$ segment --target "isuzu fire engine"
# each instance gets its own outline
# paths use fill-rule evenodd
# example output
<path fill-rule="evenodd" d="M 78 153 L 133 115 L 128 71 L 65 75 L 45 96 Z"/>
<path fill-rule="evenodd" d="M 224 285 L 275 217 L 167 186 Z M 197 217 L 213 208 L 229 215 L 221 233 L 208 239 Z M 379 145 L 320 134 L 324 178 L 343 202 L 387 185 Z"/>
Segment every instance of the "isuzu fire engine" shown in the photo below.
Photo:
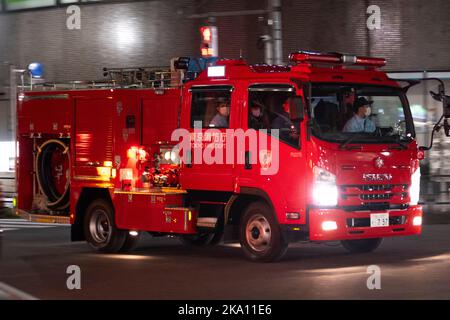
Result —
<path fill-rule="evenodd" d="M 405 92 L 414 82 L 403 86 L 378 69 L 386 64 L 384 59 L 334 53 L 328 54 L 299 51 L 290 55 L 287 66 L 249 65 L 243 60 L 217 59 L 198 73 L 190 72 L 194 59 L 183 58 L 173 59 L 170 71 L 152 68 L 104 69 L 109 81 L 41 84 L 22 90 L 18 97 L 17 212 L 70 217 L 72 241 L 86 240 L 94 250 L 101 252 L 125 252 L 134 248 L 142 231 L 155 236 L 177 236 L 186 245 L 203 246 L 238 240 L 246 256 L 254 261 L 274 261 L 280 259 L 292 241 L 340 241 L 348 251 L 356 253 L 374 251 L 385 237 L 421 234 L 422 208 L 419 204 L 420 161 L 424 156 L 425 147 L 419 148 L 416 142 L 412 115 Z M 444 102 L 444 114 L 434 129 L 444 126 L 448 134 L 449 98 L 441 91 L 434 96 Z M 180 139 L 183 134 L 189 138 L 182 151 Z M 359 130 L 350 129 L 352 120 Z"/>

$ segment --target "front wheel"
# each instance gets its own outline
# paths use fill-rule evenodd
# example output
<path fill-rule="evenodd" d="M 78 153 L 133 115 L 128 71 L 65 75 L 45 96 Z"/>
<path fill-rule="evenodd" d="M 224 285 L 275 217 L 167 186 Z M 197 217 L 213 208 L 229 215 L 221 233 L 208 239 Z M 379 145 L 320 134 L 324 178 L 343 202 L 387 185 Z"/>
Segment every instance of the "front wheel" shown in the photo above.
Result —
<path fill-rule="evenodd" d="M 349 240 L 345 240 L 341 241 L 341 243 L 346 250 L 352 253 L 365 253 L 372 252 L 378 248 L 382 242 L 382 238 L 372 238 L 368 239 Z"/>
<path fill-rule="evenodd" d="M 280 228 L 270 208 L 264 202 L 254 202 L 247 207 L 243 215 L 240 225 L 240 243 L 246 257 L 253 261 L 270 262 L 280 260 L 287 251 L 288 243 L 284 238 Z"/>
<path fill-rule="evenodd" d="M 97 199 L 90 204 L 86 212 L 84 224 L 84 230 L 86 239 L 89 244 L 95 251 L 102 252 L 108 252 L 112 253 L 120 251 L 123 247 L 126 239 L 126 231 L 118 229 L 115 224 L 114 217 L 114 212 L 109 202 L 103 199 Z"/>

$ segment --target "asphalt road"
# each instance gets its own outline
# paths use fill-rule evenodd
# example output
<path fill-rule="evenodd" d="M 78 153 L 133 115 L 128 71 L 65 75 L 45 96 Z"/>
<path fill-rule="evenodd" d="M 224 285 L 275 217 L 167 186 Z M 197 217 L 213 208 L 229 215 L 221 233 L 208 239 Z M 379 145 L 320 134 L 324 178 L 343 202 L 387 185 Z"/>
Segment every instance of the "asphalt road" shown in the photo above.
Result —
<path fill-rule="evenodd" d="M 16 227 L 3 224 L 4 231 L 0 236 L 0 283 L 22 291 L 40 299 L 245 299 L 450 299 L 450 225 L 426 225 L 421 236 L 387 239 L 375 253 L 355 255 L 349 254 L 340 246 L 319 244 L 296 244 L 291 246 L 283 261 L 270 264 L 253 263 L 245 260 L 238 245 L 225 245 L 209 248 L 190 248 L 182 246 L 177 239 L 155 238 L 145 235 L 136 251 L 131 254 L 119 254 L 105 255 L 93 253 L 86 243 L 71 243 L 69 239 L 70 229 L 66 226 L 48 228 L 24 224 Z M 66 272 L 69 265 L 78 265 L 81 271 L 81 290 L 67 290 L 66 281 L 69 276 Z M 367 285 L 369 265 L 378 265 L 381 271 L 381 289 L 368 290 Z"/>

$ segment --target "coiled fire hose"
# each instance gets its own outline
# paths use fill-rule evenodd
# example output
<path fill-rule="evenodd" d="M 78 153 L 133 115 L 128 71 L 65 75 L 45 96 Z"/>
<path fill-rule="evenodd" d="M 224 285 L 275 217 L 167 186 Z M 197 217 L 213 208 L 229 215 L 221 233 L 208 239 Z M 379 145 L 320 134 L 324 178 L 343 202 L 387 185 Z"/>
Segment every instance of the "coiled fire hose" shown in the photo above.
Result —
<path fill-rule="evenodd" d="M 64 143 L 62 140 L 52 139 L 44 142 L 37 148 L 36 165 L 36 174 L 38 185 L 40 190 L 47 198 L 47 208 L 53 210 L 63 210 L 67 208 L 69 204 L 70 168 L 70 161 L 69 146 Z"/>

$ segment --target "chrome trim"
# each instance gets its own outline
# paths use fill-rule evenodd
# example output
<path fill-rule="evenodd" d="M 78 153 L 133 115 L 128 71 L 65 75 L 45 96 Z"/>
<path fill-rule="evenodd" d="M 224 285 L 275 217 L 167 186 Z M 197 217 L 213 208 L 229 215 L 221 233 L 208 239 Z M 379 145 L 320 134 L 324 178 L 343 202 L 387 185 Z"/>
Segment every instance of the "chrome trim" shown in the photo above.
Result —
<path fill-rule="evenodd" d="M 118 189 L 114 189 L 114 194 L 142 195 L 159 196 L 164 196 L 174 194 L 185 194 L 188 192 L 184 190 L 171 190 L 163 189 L 159 190 L 155 189 L 152 191 L 151 189 L 143 190 L 139 190 L 127 191 Z M 170 208 L 173 209 L 182 209 L 180 208 Z"/>
<path fill-rule="evenodd" d="M 248 91 L 251 92 L 265 92 L 269 91 L 280 92 L 295 92 L 295 89 L 293 85 L 289 83 L 253 83 L 248 87 Z M 286 88 L 275 87 L 277 86 L 285 86 Z M 262 86 L 259 88 L 255 88 L 252 86 Z"/>
<path fill-rule="evenodd" d="M 201 91 L 205 89 L 211 88 L 211 90 L 215 90 L 213 89 L 220 87 L 224 89 L 221 91 L 227 91 L 226 87 L 230 89 L 227 89 L 231 92 L 233 92 L 235 88 L 234 87 L 233 85 L 223 84 L 210 84 L 208 85 L 195 85 L 189 88 L 188 91 L 191 92 L 196 90 Z"/>
<path fill-rule="evenodd" d="M 22 100 L 24 101 L 39 100 L 54 100 L 56 99 L 65 100 L 69 99 L 69 95 L 67 94 L 56 94 L 52 95 L 37 95 L 29 96 L 27 95 L 23 96 Z"/>
<path fill-rule="evenodd" d="M 81 175 L 78 175 L 73 177 L 74 180 L 82 180 L 97 181 L 106 182 L 110 182 L 111 178 L 110 177 L 106 178 L 105 177 Z"/>

